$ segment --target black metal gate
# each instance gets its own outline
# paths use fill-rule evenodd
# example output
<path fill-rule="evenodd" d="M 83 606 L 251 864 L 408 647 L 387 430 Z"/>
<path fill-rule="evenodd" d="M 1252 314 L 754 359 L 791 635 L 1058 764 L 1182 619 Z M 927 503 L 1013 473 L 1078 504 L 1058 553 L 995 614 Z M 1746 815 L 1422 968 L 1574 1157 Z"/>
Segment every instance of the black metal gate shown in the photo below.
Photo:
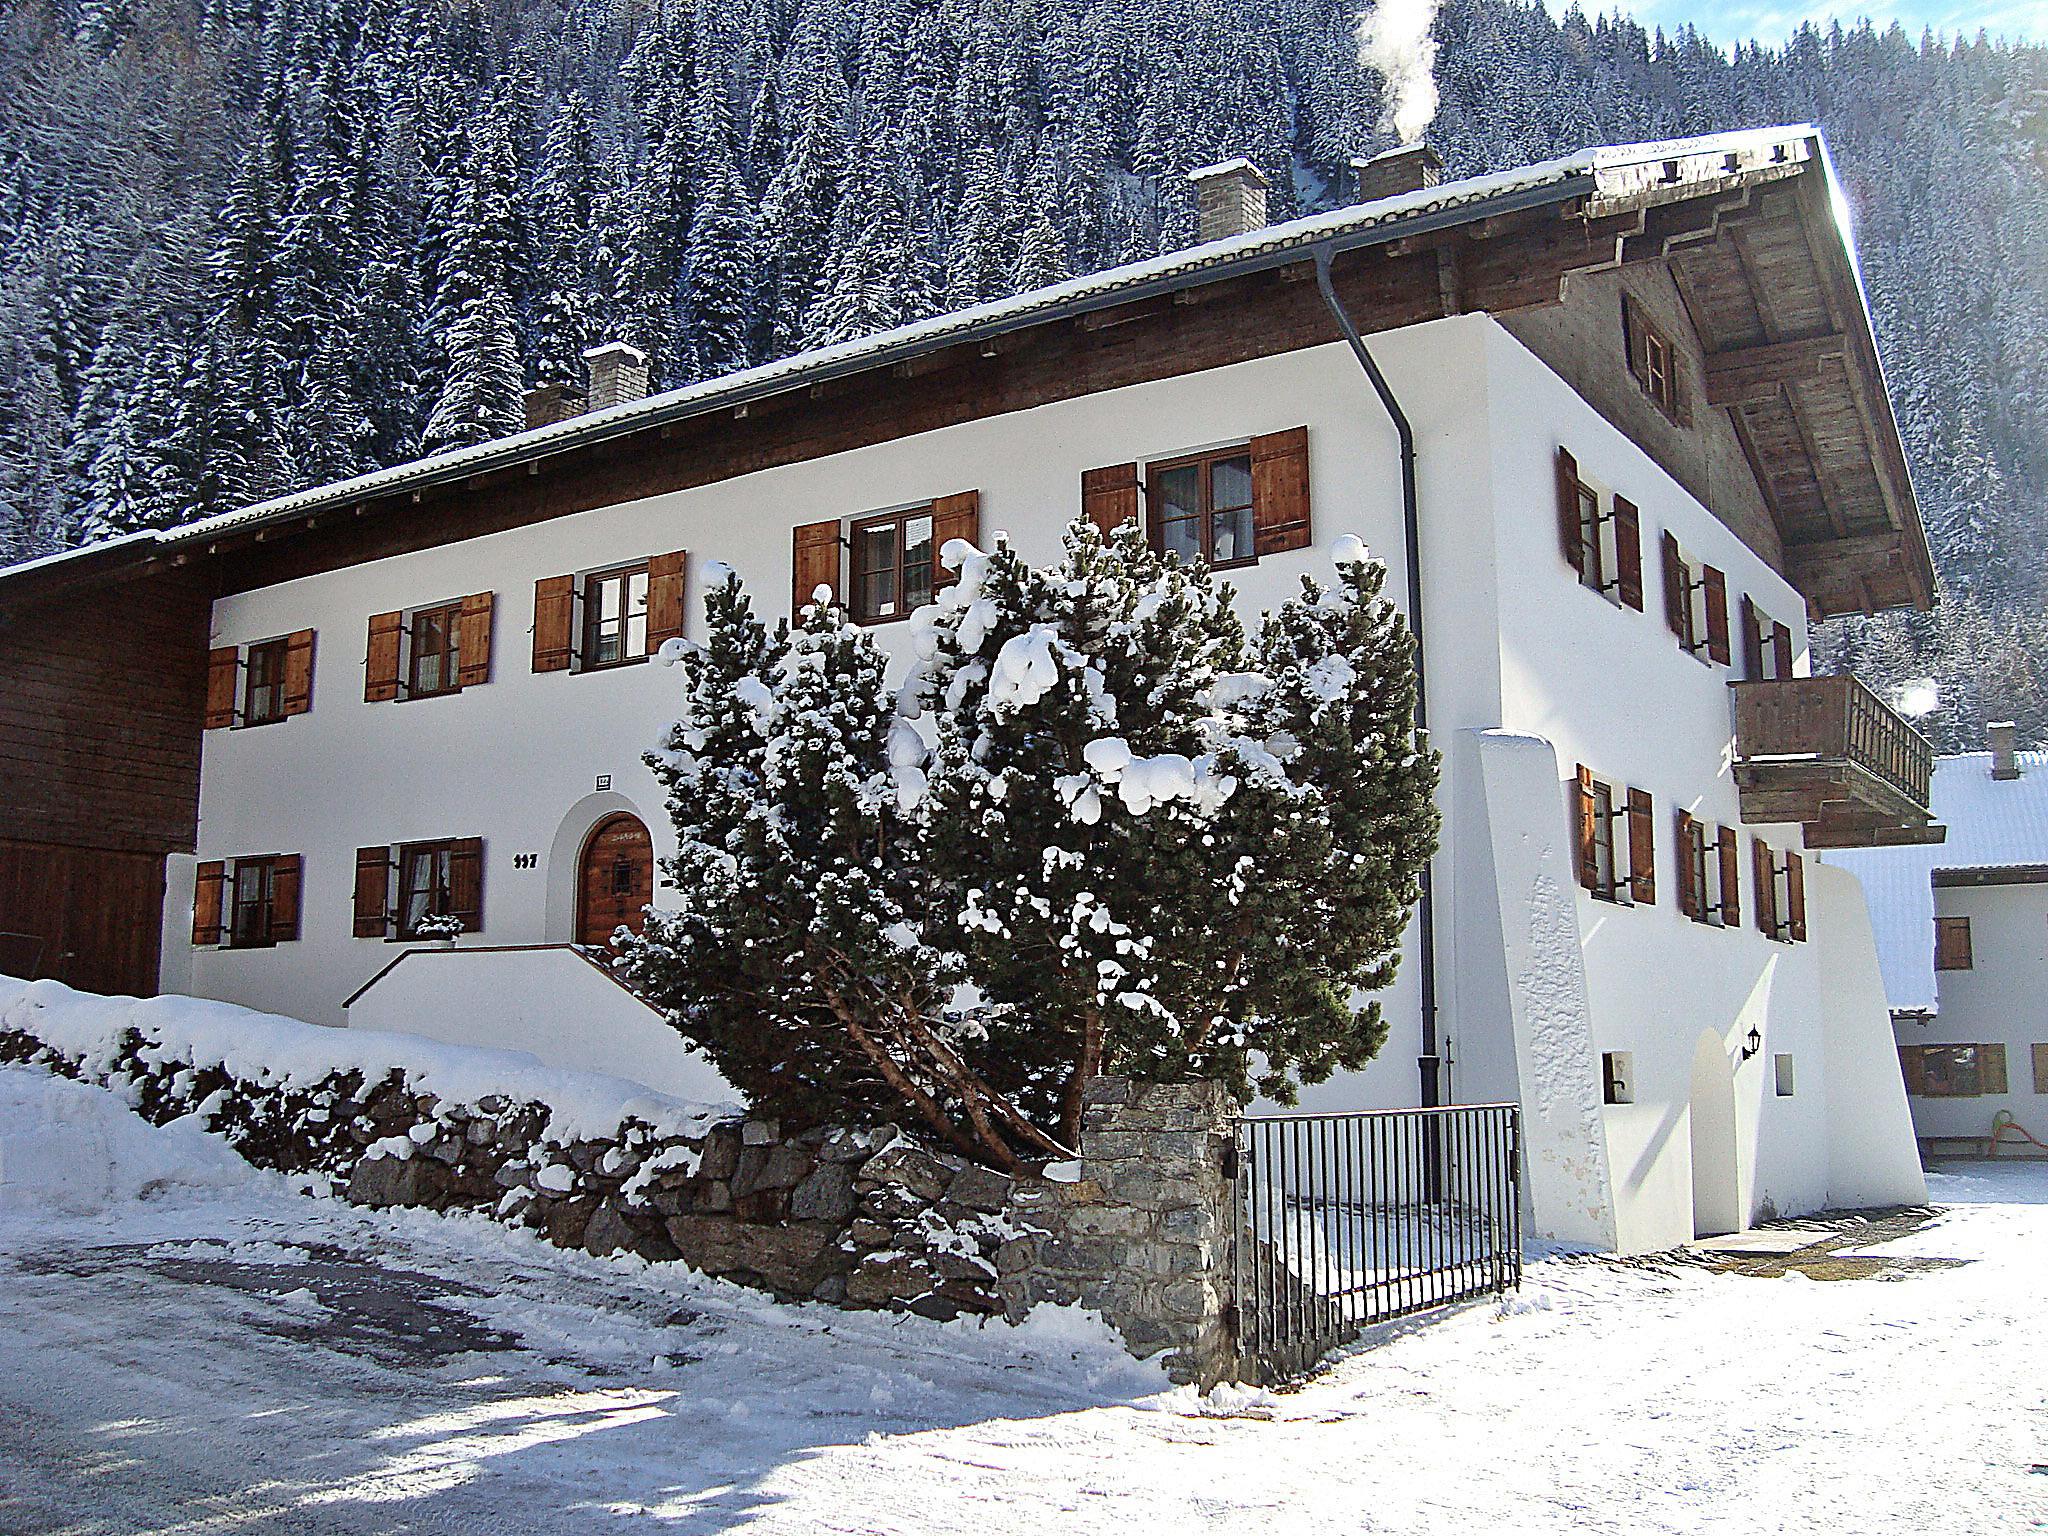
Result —
<path fill-rule="evenodd" d="M 1519 1107 L 1511 1103 L 1387 1111 L 1240 1117 L 1236 1124 L 1235 1193 L 1239 1224 L 1235 1271 L 1240 1370 L 1245 1379 L 1271 1381 L 1299 1373 L 1371 1324 L 1514 1288 L 1522 1279 Z"/>

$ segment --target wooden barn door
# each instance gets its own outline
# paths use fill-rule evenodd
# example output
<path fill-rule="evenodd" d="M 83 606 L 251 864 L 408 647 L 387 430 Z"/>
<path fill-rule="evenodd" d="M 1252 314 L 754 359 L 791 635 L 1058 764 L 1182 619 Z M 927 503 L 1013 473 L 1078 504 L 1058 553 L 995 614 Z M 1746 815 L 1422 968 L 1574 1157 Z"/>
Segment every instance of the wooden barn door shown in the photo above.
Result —
<path fill-rule="evenodd" d="M 636 934 L 643 930 L 644 910 L 653 895 L 653 853 L 650 834 L 641 821 L 629 813 L 615 813 L 596 825 L 585 844 L 578 874 L 577 943 L 606 948 L 615 930 L 622 924 Z"/>

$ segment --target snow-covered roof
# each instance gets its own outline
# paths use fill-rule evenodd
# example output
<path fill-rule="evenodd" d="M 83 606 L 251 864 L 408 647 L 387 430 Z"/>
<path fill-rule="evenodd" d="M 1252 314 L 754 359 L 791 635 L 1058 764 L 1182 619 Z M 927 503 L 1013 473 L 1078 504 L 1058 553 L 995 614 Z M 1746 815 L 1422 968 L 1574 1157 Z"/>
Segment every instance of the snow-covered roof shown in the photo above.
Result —
<path fill-rule="evenodd" d="M 1932 1011 L 1938 1008 L 1938 978 L 1934 966 L 1934 874 L 1948 870 L 2000 870 L 2048 863 L 2048 752 L 2017 753 L 2018 779 L 1994 780 L 1988 751 L 1937 758 L 1931 789 L 1932 819 L 1948 828 L 1945 842 L 1928 845 L 1828 851 L 1824 861 L 1852 871 L 1864 885 L 1888 999 L 1894 1011 Z"/>
<path fill-rule="evenodd" d="M 1590 194 L 1596 205 L 1670 195 L 1669 178 L 1645 169 L 1679 163 L 1712 168 L 1687 177 L 1686 194 L 1704 177 L 1780 171 L 1818 159 L 1832 185 L 1834 178 L 1816 128 L 1802 124 L 1632 145 L 1599 147 L 1519 168 L 1456 180 L 1212 241 L 772 362 L 493 440 L 289 494 L 170 528 L 121 537 L 140 556 L 336 505 L 455 480 L 898 361 L 901 357 L 1037 324 L 1064 312 L 1101 307 L 1286 261 L 1322 244 L 1366 244 L 1549 201 Z M 110 539 L 33 563 L 42 567 L 106 548 Z M 0 570 L 1 584 L 27 567 Z"/>

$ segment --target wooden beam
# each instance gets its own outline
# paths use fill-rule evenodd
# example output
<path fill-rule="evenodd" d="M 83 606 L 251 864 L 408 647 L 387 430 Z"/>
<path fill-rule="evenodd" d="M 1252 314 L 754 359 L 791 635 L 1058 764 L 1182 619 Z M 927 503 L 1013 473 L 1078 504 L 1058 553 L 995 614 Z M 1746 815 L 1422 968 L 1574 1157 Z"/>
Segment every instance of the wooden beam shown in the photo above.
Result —
<path fill-rule="evenodd" d="M 1804 575 L 1818 575 L 1832 583 L 1859 581 L 1870 575 L 1896 574 L 1907 557 L 1904 535 L 1896 530 L 1878 534 L 1859 535 L 1787 545 L 1785 551 L 1786 564 L 1796 585 Z"/>
<path fill-rule="evenodd" d="M 1727 406 L 1766 396 L 1784 382 L 1817 378 L 1824 358 L 1843 356 L 1847 339 L 1837 330 L 1822 335 L 1727 349 L 1705 355 L 1705 398 L 1709 405 Z"/>

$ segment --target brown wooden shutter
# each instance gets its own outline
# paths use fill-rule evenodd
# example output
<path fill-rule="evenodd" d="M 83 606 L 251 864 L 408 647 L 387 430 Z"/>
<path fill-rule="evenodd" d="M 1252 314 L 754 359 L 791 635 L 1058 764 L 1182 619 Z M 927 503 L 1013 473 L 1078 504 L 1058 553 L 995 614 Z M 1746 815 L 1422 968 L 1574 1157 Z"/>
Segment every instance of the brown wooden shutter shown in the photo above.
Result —
<path fill-rule="evenodd" d="M 958 538 L 979 548 L 981 533 L 980 496 L 977 489 L 938 498 L 933 505 L 933 557 L 932 587 L 935 593 L 959 579 L 957 569 L 948 568 L 940 558 L 947 542 Z"/>
<path fill-rule="evenodd" d="M 464 932 L 482 932 L 482 841 L 479 837 L 456 840 L 450 847 L 450 900 L 453 914 L 461 918 L 464 924 Z"/>
<path fill-rule="evenodd" d="M 205 710 L 203 729 L 232 728 L 237 714 L 239 671 L 239 651 L 236 646 L 210 649 L 209 653 Z"/>
<path fill-rule="evenodd" d="M 535 583 L 532 647 L 532 672 L 540 673 L 568 670 L 572 665 L 574 653 L 573 626 L 575 579 L 571 574 L 540 579 Z M 652 582 L 650 578 L 650 629 L 652 610 Z"/>
<path fill-rule="evenodd" d="M 278 855 L 273 862 L 269 917 L 270 937 L 274 943 L 299 939 L 302 877 L 302 856 L 297 854 Z"/>
<path fill-rule="evenodd" d="M 1900 1045 L 1898 1049 L 1902 1075 L 1906 1091 L 1909 1095 L 1924 1096 L 1926 1087 L 1923 1048 L 1917 1045 Z"/>
<path fill-rule="evenodd" d="M 1749 594 L 1743 594 L 1740 607 L 1743 648 L 1743 674 L 1748 681 L 1764 678 L 1764 638 L 1762 618 Z"/>
<path fill-rule="evenodd" d="M 288 716 L 310 712 L 314 659 L 315 630 L 296 631 L 287 637 L 283 676 L 282 712 Z"/>
<path fill-rule="evenodd" d="M 814 591 L 821 586 L 829 588 L 834 600 L 842 600 L 840 525 L 836 519 L 797 526 L 793 533 L 793 618 L 801 615 L 802 610 L 812 603 Z"/>
<path fill-rule="evenodd" d="M 374 615 L 369 619 L 364 696 L 366 702 L 392 701 L 398 698 L 402 627 L 402 615 L 399 611 Z"/>
<path fill-rule="evenodd" d="M 1720 872 L 1721 916 L 1725 925 L 1729 927 L 1739 926 L 1741 918 L 1739 841 L 1734 829 L 1724 826 L 1718 830 L 1718 853 Z"/>
<path fill-rule="evenodd" d="M 195 945 L 217 945 L 221 940 L 225 874 L 225 861 L 214 860 L 202 862 L 197 866 L 191 942 Z"/>
<path fill-rule="evenodd" d="M 1705 566 L 1703 570 L 1707 633 L 1707 650 L 1712 661 L 1725 665 L 1731 661 L 1730 628 L 1725 574 L 1715 567 Z"/>
<path fill-rule="evenodd" d="M 1976 1048 L 1979 1065 L 1980 1094 L 2002 1094 L 2009 1092 L 2006 1049 L 2004 1043 L 1981 1043 Z"/>
<path fill-rule="evenodd" d="M 1082 510 L 1084 515 L 1106 539 L 1114 528 L 1137 517 L 1139 504 L 1137 464 L 1127 463 L 1088 470 L 1081 477 Z"/>
<path fill-rule="evenodd" d="M 1759 931 L 1774 939 L 1778 937 L 1778 925 L 1776 908 L 1775 863 L 1770 846 L 1759 837 L 1753 840 L 1753 869 L 1756 886 L 1756 925 Z"/>
<path fill-rule="evenodd" d="M 358 848 L 356 855 L 353 900 L 353 931 L 355 937 L 381 938 L 387 935 L 390 918 L 390 876 L 392 865 L 392 849 L 388 846 Z"/>
<path fill-rule="evenodd" d="M 1560 444 L 1556 460 L 1556 482 L 1558 505 L 1559 533 L 1563 555 L 1572 568 L 1583 577 L 1585 573 L 1585 544 L 1580 516 L 1579 479 L 1575 457 Z"/>
<path fill-rule="evenodd" d="M 1795 942 L 1807 940 L 1807 928 L 1803 868 L 1803 860 L 1798 852 L 1789 850 L 1786 856 L 1787 880 L 1787 924 L 1790 938 Z"/>
<path fill-rule="evenodd" d="M 1613 518 L 1617 567 L 1617 596 L 1622 603 L 1640 612 L 1644 607 L 1641 548 L 1640 515 L 1634 503 L 1618 495 L 1614 499 Z"/>
<path fill-rule="evenodd" d="M 1780 623 L 1774 625 L 1771 640 L 1775 663 L 1774 674 L 1780 678 L 1790 678 L 1793 674 L 1792 634 L 1788 626 Z"/>
<path fill-rule="evenodd" d="M 1596 810 L 1591 771 L 1585 766 L 1579 764 L 1573 794 L 1576 859 L 1579 884 L 1589 890 L 1598 890 L 1598 873 Z"/>
<path fill-rule="evenodd" d="M 1667 625 L 1688 649 L 1693 644 L 1689 577 L 1677 539 L 1668 529 L 1660 537 L 1661 562 L 1663 569 Z"/>
<path fill-rule="evenodd" d="M 650 557 L 649 566 L 646 650 L 651 654 L 666 640 L 682 637 L 684 630 L 684 600 L 687 565 L 687 550 Z"/>
<path fill-rule="evenodd" d="M 1627 792 L 1627 815 L 1629 838 L 1630 894 L 1639 904 L 1654 904 L 1656 900 L 1656 875 L 1654 850 L 1653 799 L 1647 792 L 1631 787 Z"/>
<path fill-rule="evenodd" d="M 1630 297 L 1625 293 L 1622 297 L 1622 308 L 1625 354 L 1627 365 L 1632 375 L 1640 382 L 1646 379 L 1648 370 L 1645 332 L 1640 318 Z"/>
<path fill-rule="evenodd" d="M 1251 438 L 1253 512 L 1256 554 L 1262 556 L 1304 548 L 1311 543 L 1308 430 L 1305 426 Z"/>
<path fill-rule="evenodd" d="M 1698 889 L 1698 869 L 1694 856 L 1694 818 L 1682 808 L 1676 815 L 1676 841 L 1678 864 L 1678 908 L 1685 917 L 1696 918 L 1700 912 L 1702 894 Z"/>
<path fill-rule="evenodd" d="M 458 621 L 459 659 L 457 677 L 457 688 L 488 684 L 491 674 L 491 652 L 494 605 L 494 594 L 486 592 L 465 596 L 461 602 Z"/>

